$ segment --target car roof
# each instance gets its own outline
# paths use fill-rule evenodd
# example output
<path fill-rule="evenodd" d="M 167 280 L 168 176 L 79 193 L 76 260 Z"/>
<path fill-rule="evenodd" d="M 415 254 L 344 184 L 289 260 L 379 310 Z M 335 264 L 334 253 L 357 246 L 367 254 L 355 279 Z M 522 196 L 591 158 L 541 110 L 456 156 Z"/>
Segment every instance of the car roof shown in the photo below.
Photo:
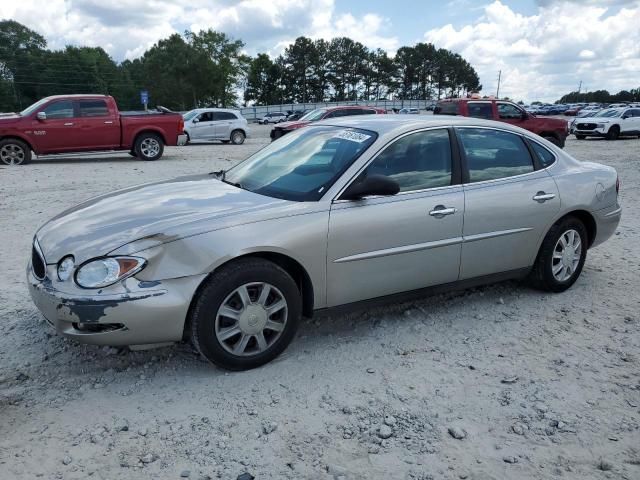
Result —
<path fill-rule="evenodd" d="M 435 127 L 464 126 L 472 126 L 496 128 L 530 136 L 533 135 L 526 130 L 506 123 L 468 117 L 445 115 L 419 116 L 408 118 L 406 116 L 386 115 L 365 115 L 363 116 L 354 116 L 337 119 L 324 120 L 314 123 L 315 126 L 335 126 L 356 128 L 373 131 L 379 134 L 380 136 L 388 134 L 399 134 L 410 131 L 425 128 Z"/>
<path fill-rule="evenodd" d="M 212 107 L 210 108 L 197 108 L 190 111 L 201 112 L 209 112 L 209 111 L 226 112 L 239 113 L 239 111 L 238 110 L 223 108 Z"/>

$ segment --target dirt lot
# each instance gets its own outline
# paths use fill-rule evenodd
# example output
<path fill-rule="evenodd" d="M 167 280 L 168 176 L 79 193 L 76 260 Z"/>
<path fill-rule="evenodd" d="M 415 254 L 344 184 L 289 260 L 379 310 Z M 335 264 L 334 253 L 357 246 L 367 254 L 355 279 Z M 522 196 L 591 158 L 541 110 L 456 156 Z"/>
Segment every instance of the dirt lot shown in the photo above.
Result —
<path fill-rule="evenodd" d="M 296 340 L 278 360 L 256 371 L 228 374 L 199 359 L 186 344 L 143 352 L 72 344 L 53 334 L 29 299 L 23 274 L 36 228 L 59 211 L 89 197 L 133 184 L 228 167 L 266 143 L 268 128 L 255 126 L 253 137 L 242 147 L 216 144 L 167 149 L 164 159 L 148 164 L 123 155 L 35 161 L 32 165 L 0 169 L 0 441 L 0 479 L 178 479 L 235 478 L 247 471 L 259 479 L 405 479 L 640 478 L 640 139 L 568 141 L 566 150 L 581 160 L 598 161 L 616 167 L 622 180 L 621 203 L 625 209 L 619 230 L 611 240 L 589 252 L 583 275 L 572 289 L 559 295 L 544 294 L 513 282 L 340 316 L 323 316 L 304 322 Z"/>

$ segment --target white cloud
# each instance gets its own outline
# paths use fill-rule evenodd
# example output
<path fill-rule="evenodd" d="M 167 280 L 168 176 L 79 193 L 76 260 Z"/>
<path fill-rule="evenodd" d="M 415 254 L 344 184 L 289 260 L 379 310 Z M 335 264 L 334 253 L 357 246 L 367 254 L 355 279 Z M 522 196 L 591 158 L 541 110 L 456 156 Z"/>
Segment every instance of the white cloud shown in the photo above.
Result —
<path fill-rule="evenodd" d="M 528 16 L 517 13 L 508 6 L 497 0 L 485 7 L 476 21 L 459 29 L 449 25 L 427 31 L 424 35 L 425 40 L 460 53 L 477 69 L 486 94 L 496 94 L 498 71 L 502 69 L 501 96 L 532 101 L 538 99 L 549 101 L 558 99 L 562 95 L 576 89 L 580 81 L 590 89 L 607 89 L 612 93 L 624 89 L 640 87 L 640 29 L 640 2 L 625 0 L 596 1 L 540 0 L 537 14 Z"/>
<path fill-rule="evenodd" d="M 390 30 L 389 21 L 373 12 L 358 16 L 349 13 L 337 14 L 332 0 L 191 0 L 183 2 L 172 0 L 31 0 L 9 3 L 9 0 L 0 0 L 2 17 L 16 20 L 44 35 L 51 48 L 61 48 L 68 44 L 77 45 L 101 46 L 117 60 L 135 58 L 160 39 L 175 32 L 182 33 L 187 29 L 195 31 L 211 28 L 219 30 L 245 42 L 249 53 L 264 52 L 277 55 L 299 35 L 328 39 L 338 36 L 349 36 L 373 48 L 383 48 L 392 52 L 400 46 L 397 37 L 385 34 Z"/>

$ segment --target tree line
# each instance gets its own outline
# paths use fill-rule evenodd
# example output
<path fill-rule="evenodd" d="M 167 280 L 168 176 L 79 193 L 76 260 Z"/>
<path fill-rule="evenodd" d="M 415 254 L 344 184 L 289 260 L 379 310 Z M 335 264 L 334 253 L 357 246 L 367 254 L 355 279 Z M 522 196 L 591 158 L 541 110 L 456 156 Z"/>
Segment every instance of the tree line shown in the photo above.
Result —
<path fill-rule="evenodd" d="M 13 20 L 2 20 L 0 24 L 0 111 L 17 111 L 43 97 L 56 94 L 83 93 L 101 93 L 113 95 L 122 109 L 140 109 L 140 90 L 148 90 L 151 105 L 161 105 L 178 110 L 209 106 L 236 106 L 242 104 L 277 104 L 282 103 L 390 99 L 425 99 L 460 95 L 481 89 L 478 76 L 473 67 L 459 55 L 445 49 L 438 49 L 428 42 L 401 47 L 393 58 L 381 49 L 369 49 L 361 43 L 345 37 L 328 40 L 299 37 L 274 60 L 263 52 L 253 57 L 244 54 L 244 43 L 214 30 L 173 34 L 159 41 L 138 58 L 117 63 L 100 47 L 68 46 L 60 50 L 50 50 L 42 35 Z"/>
<path fill-rule="evenodd" d="M 575 91 L 561 97 L 556 103 L 603 103 L 640 102 L 640 87 L 629 90 L 622 90 L 615 94 L 611 94 L 606 90 L 599 90 L 588 92 L 579 92 Z"/>

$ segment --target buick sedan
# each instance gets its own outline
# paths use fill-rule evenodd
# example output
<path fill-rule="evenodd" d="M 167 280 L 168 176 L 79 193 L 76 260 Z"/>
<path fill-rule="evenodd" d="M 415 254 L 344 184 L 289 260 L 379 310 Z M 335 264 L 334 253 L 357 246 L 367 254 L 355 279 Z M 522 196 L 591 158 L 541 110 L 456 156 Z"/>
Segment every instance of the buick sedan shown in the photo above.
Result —
<path fill-rule="evenodd" d="M 579 161 L 540 137 L 509 124 L 455 117 L 362 116 L 321 122 L 283 136 L 232 169 L 128 188 L 89 200 L 56 216 L 37 231 L 27 272 L 29 289 L 35 304 L 61 335 L 83 342 L 104 345 L 144 345 L 191 340 L 205 358 L 227 369 L 246 369 L 259 366 L 278 356 L 292 340 L 302 316 L 310 317 L 317 310 L 410 298 L 432 292 L 527 276 L 534 286 L 552 292 L 563 292 L 579 278 L 589 248 L 599 245 L 613 234 L 621 217 L 616 170 L 607 166 Z"/>

